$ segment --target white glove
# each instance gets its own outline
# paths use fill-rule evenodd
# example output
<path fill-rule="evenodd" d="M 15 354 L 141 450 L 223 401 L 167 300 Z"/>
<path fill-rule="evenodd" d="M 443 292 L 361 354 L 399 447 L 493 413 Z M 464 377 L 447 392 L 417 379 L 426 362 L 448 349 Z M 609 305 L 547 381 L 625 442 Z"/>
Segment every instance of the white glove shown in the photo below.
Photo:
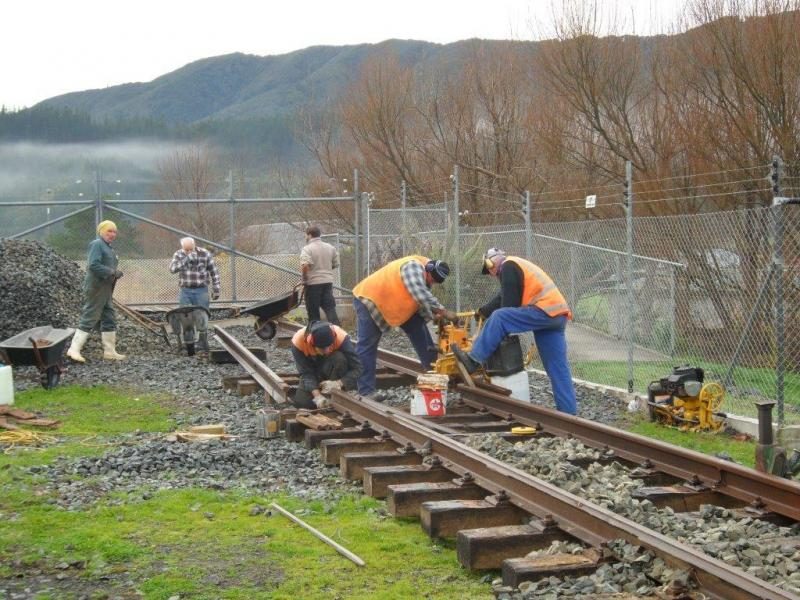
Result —
<path fill-rule="evenodd" d="M 334 390 L 342 390 L 342 384 L 340 380 L 327 380 L 320 383 L 319 390 L 324 394 L 330 394 Z"/>
<path fill-rule="evenodd" d="M 313 397 L 313 402 L 318 409 L 322 409 L 328 407 L 330 404 L 329 399 L 324 396 Z"/>

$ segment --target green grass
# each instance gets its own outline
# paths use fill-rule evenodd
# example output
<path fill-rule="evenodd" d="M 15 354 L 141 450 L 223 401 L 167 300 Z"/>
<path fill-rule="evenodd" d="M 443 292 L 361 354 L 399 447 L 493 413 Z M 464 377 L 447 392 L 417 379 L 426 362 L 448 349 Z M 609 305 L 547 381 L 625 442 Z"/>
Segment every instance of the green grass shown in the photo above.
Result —
<path fill-rule="evenodd" d="M 752 441 L 739 441 L 724 433 L 686 432 L 657 423 L 646 421 L 639 421 L 626 428 L 628 431 L 667 443 L 689 449 L 709 455 L 717 455 L 725 453 L 738 463 L 750 467 L 754 467 L 756 442 Z"/>
<path fill-rule="evenodd" d="M 161 491 L 144 500 L 141 492 L 119 493 L 87 510 L 67 512 L 50 503 L 51 495 L 44 490 L 44 475 L 28 472 L 29 467 L 48 464 L 59 457 L 91 456 L 106 452 L 120 434 L 137 430 L 155 432 L 174 429 L 165 400 L 104 388 L 58 388 L 50 392 L 35 390 L 17 395 L 17 406 L 63 420 L 63 426 L 54 432 L 59 441 L 41 450 L 18 448 L 0 456 L 0 577 L 19 582 L 15 575 L 41 570 L 47 576 L 66 575 L 50 597 L 67 598 L 95 592 L 132 597 L 131 579 L 144 598 L 165 599 L 178 594 L 183 598 L 270 599 L 345 599 L 490 598 L 489 586 L 477 575 L 460 570 L 452 544 L 430 540 L 416 521 L 389 518 L 383 502 L 368 498 L 347 497 L 334 504 L 307 502 L 285 496 L 257 497 L 240 492 L 191 489 Z M 368 566 L 360 568 L 280 514 L 250 516 L 250 509 L 257 503 L 264 506 L 275 500 L 291 511 L 304 510 L 301 518 L 363 558 Z M 58 569 L 59 563 L 81 562 L 81 568 Z"/>

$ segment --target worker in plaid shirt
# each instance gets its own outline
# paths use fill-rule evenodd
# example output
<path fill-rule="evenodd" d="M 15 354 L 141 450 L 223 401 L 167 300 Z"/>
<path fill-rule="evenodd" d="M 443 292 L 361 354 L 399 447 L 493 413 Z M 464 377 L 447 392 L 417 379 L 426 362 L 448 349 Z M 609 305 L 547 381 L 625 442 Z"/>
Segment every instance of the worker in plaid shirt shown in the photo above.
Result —
<path fill-rule="evenodd" d="M 208 309 L 210 304 L 209 300 L 208 285 L 210 280 L 211 286 L 211 300 L 218 300 L 220 293 L 220 275 L 211 253 L 202 247 L 197 247 L 193 238 L 188 237 L 181 239 L 181 248 L 173 256 L 170 266 L 170 272 L 179 274 L 179 304 L 183 306 L 188 305 L 201 306 Z"/>
<path fill-rule="evenodd" d="M 424 370 L 428 370 L 437 357 L 437 351 L 425 322 L 435 319 L 457 320 L 457 315 L 445 309 L 431 291 L 432 284 L 442 284 L 449 273 L 449 266 L 441 260 L 432 260 L 426 257 L 413 255 L 392 261 L 357 284 L 353 290 L 358 332 L 357 353 L 364 369 L 358 380 L 358 393 L 363 396 L 370 396 L 375 392 L 377 351 L 382 334 L 394 327 L 400 327 L 408 336 Z"/>

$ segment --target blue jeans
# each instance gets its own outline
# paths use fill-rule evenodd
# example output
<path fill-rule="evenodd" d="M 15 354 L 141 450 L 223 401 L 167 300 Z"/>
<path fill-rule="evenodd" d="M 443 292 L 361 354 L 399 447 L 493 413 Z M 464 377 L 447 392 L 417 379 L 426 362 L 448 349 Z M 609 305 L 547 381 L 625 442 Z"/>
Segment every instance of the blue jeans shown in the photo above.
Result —
<path fill-rule="evenodd" d="M 180 306 L 188 306 L 186 305 L 201 306 L 209 310 L 210 305 L 209 301 L 208 286 L 196 288 L 189 288 L 183 287 L 179 288 L 179 294 L 178 301 Z"/>
<path fill-rule="evenodd" d="M 373 320 L 367 308 L 358 298 L 354 298 L 353 303 L 357 319 L 358 342 L 356 346 L 356 352 L 364 369 L 358 380 L 358 393 L 362 395 L 372 394 L 376 388 L 376 372 L 377 352 L 382 333 Z M 423 318 L 416 314 L 400 326 L 407 335 L 413 346 L 423 369 L 428 370 L 437 357 L 438 353 L 436 349 L 431 335 Z"/>
<path fill-rule="evenodd" d="M 567 355 L 565 331 L 567 319 L 565 315 L 551 317 L 539 308 L 533 307 L 509 307 L 495 310 L 488 319 L 469 353 L 472 358 L 483 364 L 494 352 L 505 337 L 510 334 L 528 332 L 533 332 L 536 345 L 545 370 L 550 380 L 556 406 L 559 411 L 575 415 L 577 411 L 577 402 Z"/>

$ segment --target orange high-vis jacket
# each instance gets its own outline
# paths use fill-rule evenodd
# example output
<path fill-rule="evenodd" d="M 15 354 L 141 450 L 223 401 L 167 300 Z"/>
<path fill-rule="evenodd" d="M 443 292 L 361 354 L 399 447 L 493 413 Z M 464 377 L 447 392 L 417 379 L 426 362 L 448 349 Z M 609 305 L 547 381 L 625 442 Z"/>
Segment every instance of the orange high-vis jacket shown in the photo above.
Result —
<path fill-rule="evenodd" d="M 292 338 L 292 345 L 306 356 L 310 357 L 319 356 L 317 352 L 317 348 L 307 340 L 308 334 L 306 327 L 297 331 Z M 331 353 L 337 350 L 341 347 L 348 335 L 346 331 L 339 326 L 331 324 L 334 334 L 334 341 L 332 346 Z"/>
<path fill-rule="evenodd" d="M 376 271 L 357 284 L 353 291 L 354 296 L 366 298 L 373 302 L 387 323 L 393 327 L 401 325 L 410 319 L 419 309 L 418 303 L 410 294 L 403 283 L 401 273 L 401 267 L 413 259 L 424 267 L 431 260 L 424 256 L 412 255 L 395 260 Z"/>
<path fill-rule="evenodd" d="M 521 306 L 536 306 L 552 317 L 565 315 L 572 320 L 572 314 L 564 297 L 546 272 L 536 265 L 529 261 L 518 257 L 508 256 L 505 262 L 512 262 L 520 267 L 524 275 L 523 289 Z"/>

